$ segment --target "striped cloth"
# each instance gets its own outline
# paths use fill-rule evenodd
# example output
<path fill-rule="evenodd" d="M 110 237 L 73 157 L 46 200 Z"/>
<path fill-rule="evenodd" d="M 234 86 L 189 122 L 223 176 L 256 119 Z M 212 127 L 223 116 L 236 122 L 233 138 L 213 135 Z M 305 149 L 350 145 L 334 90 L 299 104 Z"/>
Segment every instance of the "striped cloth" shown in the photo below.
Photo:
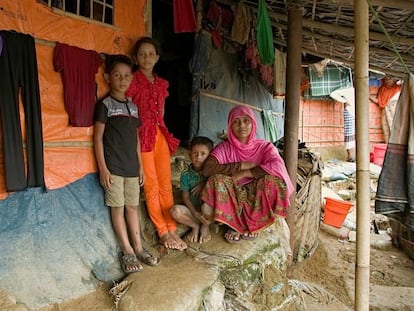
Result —
<path fill-rule="evenodd" d="M 345 148 L 347 149 L 351 149 L 355 147 L 355 119 L 353 115 L 354 114 L 351 114 L 347 108 L 344 108 L 344 136 Z"/>
<path fill-rule="evenodd" d="M 336 89 L 348 87 L 352 86 L 352 82 L 351 69 L 344 67 L 338 67 L 325 67 L 322 77 L 318 77 L 317 73 L 310 67 L 308 68 L 308 72 L 310 83 L 310 96 L 314 97 L 323 96 L 327 96 Z"/>

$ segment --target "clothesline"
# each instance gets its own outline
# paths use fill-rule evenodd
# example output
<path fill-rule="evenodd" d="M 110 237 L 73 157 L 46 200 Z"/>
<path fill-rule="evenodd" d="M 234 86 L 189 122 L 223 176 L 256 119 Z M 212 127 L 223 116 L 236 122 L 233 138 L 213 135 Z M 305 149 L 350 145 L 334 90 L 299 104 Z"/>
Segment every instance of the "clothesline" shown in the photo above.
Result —
<path fill-rule="evenodd" d="M 240 101 L 218 95 L 213 94 L 205 92 L 200 92 L 200 95 L 211 98 L 226 102 L 232 104 L 237 105 L 241 105 L 246 106 L 254 110 L 261 112 L 263 112 L 264 109 L 253 106 Z M 273 112 L 272 110 L 272 114 L 276 116 L 280 116 L 280 117 L 284 116 L 284 113 L 278 112 Z"/>
<path fill-rule="evenodd" d="M 35 43 L 38 44 L 46 45 L 51 47 L 55 47 L 57 42 L 44 39 L 39 38 L 35 38 Z M 97 52 L 98 53 L 104 61 L 105 60 L 106 54 Z"/>

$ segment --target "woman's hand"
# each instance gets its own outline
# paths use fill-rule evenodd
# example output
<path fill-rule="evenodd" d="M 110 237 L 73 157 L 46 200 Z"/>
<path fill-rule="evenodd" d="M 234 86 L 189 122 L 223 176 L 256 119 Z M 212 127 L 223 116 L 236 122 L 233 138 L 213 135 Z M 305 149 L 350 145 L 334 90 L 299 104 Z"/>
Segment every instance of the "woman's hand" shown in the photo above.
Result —
<path fill-rule="evenodd" d="M 253 176 L 250 171 L 251 170 L 241 170 L 232 175 L 233 182 L 236 184 L 244 178 L 249 177 L 253 177 Z"/>
<path fill-rule="evenodd" d="M 240 169 L 243 170 L 249 170 L 257 166 L 257 163 L 249 161 L 245 161 L 241 162 L 241 164 Z"/>

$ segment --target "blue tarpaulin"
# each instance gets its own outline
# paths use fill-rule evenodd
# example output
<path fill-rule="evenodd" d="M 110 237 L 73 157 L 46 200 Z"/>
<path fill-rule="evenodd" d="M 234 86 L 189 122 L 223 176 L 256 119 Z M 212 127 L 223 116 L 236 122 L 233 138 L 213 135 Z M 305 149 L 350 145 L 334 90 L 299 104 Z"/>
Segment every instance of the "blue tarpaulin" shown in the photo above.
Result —
<path fill-rule="evenodd" d="M 108 282 L 118 279 L 123 276 L 117 259 L 118 245 L 112 227 L 108 207 L 104 206 L 103 193 L 96 174 L 91 174 L 63 188 L 46 192 L 41 188 L 32 188 L 11 194 L 4 200 L 0 202 L 0 285 L 1 289 L 15 296 L 18 302 L 24 303 L 31 309 L 38 308 L 54 302 L 59 302 L 85 294 L 96 288 L 100 281 Z"/>

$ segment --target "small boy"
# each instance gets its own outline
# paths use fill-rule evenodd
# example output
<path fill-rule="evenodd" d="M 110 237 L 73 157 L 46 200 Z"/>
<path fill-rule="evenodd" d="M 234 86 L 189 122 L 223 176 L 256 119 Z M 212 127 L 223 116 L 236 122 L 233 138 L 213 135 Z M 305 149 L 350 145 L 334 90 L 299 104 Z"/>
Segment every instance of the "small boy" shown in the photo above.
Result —
<path fill-rule="evenodd" d="M 209 226 L 212 221 L 213 211 L 210 207 L 202 203 L 199 196 L 205 184 L 205 178 L 200 173 L 204 162 L 213 148 L 213 141 L 206 137 L 199 136 L 191 139 L 189 153 L 191 164 L 181 172 L 180 185 L 182 195 L 182 199 L 185 205 L 175 205 L 170 211 L 171 215 L 177 222 L 185 225 L 191 228 L 191 232 L 186 235 L 186 239 L 190 242 L 194 242 L 203 243 L 209 241 L 211 238 Z"/>
<path fill-rule="evenodd" d="M 122 251 L 119 255 L 121 266 L 125 273 L 130 273 L 142 270 L 141 261 L 153 267 L 159 263 L 159 259 L 151 255 L 148 251 L 144 249 L 141 241 L 139 216 L 138 211 L 140 187 L 144 182 L 141 160 L 140 143 L 136 128 L 141 125 L 137 107 L 124 95 L 129 86 L 132 78 L 132 68 L 133 64 L 130 58 L 124 55 L 116 55 L 108 56 L 104 78 L 110 87 L 110 94 L 101 101 L 97 103 L 95 113 L 94 142 L 95 153 L 99 172 L 100 183 L 105 190 L 105 204 L 110 207 L 111 218 L 113 227 Z"/>

